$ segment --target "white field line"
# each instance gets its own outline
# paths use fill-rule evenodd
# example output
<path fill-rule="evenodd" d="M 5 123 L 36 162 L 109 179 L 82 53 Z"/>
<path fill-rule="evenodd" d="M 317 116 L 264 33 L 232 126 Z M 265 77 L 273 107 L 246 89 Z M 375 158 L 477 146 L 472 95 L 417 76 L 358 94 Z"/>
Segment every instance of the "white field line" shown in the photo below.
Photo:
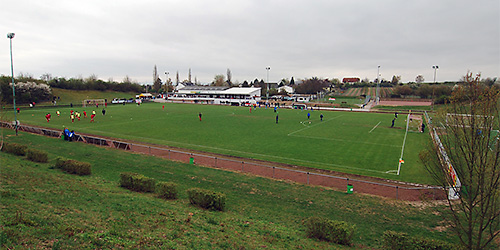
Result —
<path fill-rule="evenodd" d="M 373 127 L 369 132 L 370 133 L 375 129 L 376 129 L 381 122 L 381 121 Z"/>
<path fill-rule="evenodd" d="M 318 123 L 308 126 L 306 126 L 306 127 L 292 132 L 287 135 L 288 136 L 290 136 L 294 134 L 302 131 L 313 127 L 318 125 L 326 123 L 330 121 L 338 118 L 343 116 L 345 115 L 339 115 L 339 116 L 329 119 L 323 122 Z"/>
<path fill-rule="evenodd" d="M 330 166 L 347 169 L 372 172 L 376 173 L 387 174 L 385 171 L 380 171 L 368 169 L 354 167 L 336 164 L 311 161 L 279 156 L 247 152 L 248 151 L 241 151 L 235 150 L 216 147 L 196 144 L 186 143 L 163 140 L 156 139 L 145 137 L 127 135 L 125 136 L 141 139 L 145 139 L 150 141 L 154 141 L 161 142 L 163 145 L 174 144 L 192 146 L 202 148 L 206 148 L 215 150 L 220 151 L 224 151 L 229 152 L 238 153 L 242 155 L 246 155 L 272 158 L 286 160 L 299 162 L 311 164 L 316 164 L 322 166 Z M 106 134 L 115 134 L 118 138 L 122 138 L 123 134 L 108 132 Z M 93 129 L 88 129 L 91 130 Z"/>
<path fill-rule="evenodd" d="M 403 142 L 401 149 L 401 154 L 398 166 L 397 173 L 398 177 L 400 175 L 401 165 L 402 164 L 400 160 L 403 159 L 404 150 L 407 137 L 408 132 L 408 128 L 411 115 L 411 114 L 412 113 L 408 114 L 407 121 L 406 130 Z"/>
<path fill-rule="evenodd" d="M 317 137 L 311 136 L 293 135 L 289 135 L 289 136 L 305 138 L 322 140 L 339 141 L 345 142 L 362 144 L 377 145 L 387 147 L 391 147 L 400 148 L 400 146 L 399 145 L 389 144 L 384 144 L 368 142 L 355 141 L 342 139 L 332 138 Z"/>

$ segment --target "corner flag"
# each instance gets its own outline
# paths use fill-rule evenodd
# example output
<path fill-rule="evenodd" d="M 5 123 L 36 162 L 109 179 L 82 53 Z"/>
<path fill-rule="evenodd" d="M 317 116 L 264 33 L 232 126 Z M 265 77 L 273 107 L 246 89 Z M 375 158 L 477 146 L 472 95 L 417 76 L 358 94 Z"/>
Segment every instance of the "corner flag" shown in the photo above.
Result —
<path fill-rule="evenodd" d="M 404 160 L 401 158 L 399 161 L 399 163 L 404 163 Z"/>

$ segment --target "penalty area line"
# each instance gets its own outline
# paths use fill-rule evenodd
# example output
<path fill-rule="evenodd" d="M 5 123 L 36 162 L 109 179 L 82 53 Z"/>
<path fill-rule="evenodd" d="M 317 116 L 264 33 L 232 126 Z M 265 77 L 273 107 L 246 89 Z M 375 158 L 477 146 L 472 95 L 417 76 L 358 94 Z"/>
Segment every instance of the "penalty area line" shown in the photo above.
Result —
<path fill-rule="evenodd" d="M 370 133 L 375 129 L 376 129 L 381 122 L 380 120 L 379 123 L 378 123 L 368 132 Z"/>
<path fill-rule="evenodd" d="M 330 121 L 338 118 L 343 116 L 345 115 L 341 115 L 334 117 L 325 121 L 325 122 L 318 123 L 304 127 L 304 128 L 294 131 L 288 134 L 287 136 L 290 136 L 294 134 L 302 131 L 313 127 L 318 125 L 323 124 Z M 303 123 L 302 125 L 304 125 Z"/>

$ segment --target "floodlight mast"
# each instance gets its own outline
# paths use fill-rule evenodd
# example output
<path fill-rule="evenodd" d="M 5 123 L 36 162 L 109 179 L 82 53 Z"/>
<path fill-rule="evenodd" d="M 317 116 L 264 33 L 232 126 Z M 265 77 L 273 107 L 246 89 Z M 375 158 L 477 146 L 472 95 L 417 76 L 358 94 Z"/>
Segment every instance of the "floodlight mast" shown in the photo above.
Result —
<path fill-rule="evenodd" d="M 270 101 L 269 100 L 269 72 L 271 68 L 270 67 L 269 65 L 267 68 L 266 66 L 267 74 L 267 82 L 266 86 L 267 84 L 266 89 L 266 102 Z"/>
<path fill-rule="evenodd" d="M 14 38 L 15 34 L 16 33 L 8 33 L 7 35 L 7 39 L 8 37 L 10 41 L 10 49 L 11 67 L 12 86 L 13 94 L 13 104 L 15 120 L 14 122 L 15 124 L 15 131 L 16 137 L 18 134 L 18 129 L 17 112 L 16 107 L 15 88 L 14 74 L 13 67 L 13 62 L 12 43 L 12 39 Z"/>
<path fill-rule="evenodd" d="M 436 83 L 436 79 L 437 69 L 439 69 L 439 66 L 437 65 L 433 65 L 432 67 L 434 70 L 434 83 Z"/>
<path fill-rule="evenodd" d="M 376 103 L 378 104 L 380 100 L 380 82 L 379 78 L 380 74 L 379 71 L 380 73 L 380 67 L 382 66 L 378 65 L 377 76 L 377 81 L 376 96 Z"/>
<path fill-rule="evenodd" d="M 166 78 L 165 79 L 165 84 L 167 92 L 167 96 L 168 96 L 169 88 L 168 82 L 168 78 L 169 72 L 167 71 L 165 71 Z"/>

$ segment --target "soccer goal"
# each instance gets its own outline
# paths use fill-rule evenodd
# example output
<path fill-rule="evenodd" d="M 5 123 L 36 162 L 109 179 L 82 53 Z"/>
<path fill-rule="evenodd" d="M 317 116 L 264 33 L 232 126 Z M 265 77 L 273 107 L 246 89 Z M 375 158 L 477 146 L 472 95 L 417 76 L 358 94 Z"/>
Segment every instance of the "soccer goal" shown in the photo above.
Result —
<path fill-rule="evenodd" d="M 420 115 L 409 113 L 407 117 L 407 132 L 420 132 L 422 131 L 423 117 L 424 116 Z"/>
<path fill-rule="evenodd" d="M 82 106 L 82 107 L 99 106 L 99 105 L 104 106 L 105 104 L 105 99 L 87 99 L 83 101 Z"/>

